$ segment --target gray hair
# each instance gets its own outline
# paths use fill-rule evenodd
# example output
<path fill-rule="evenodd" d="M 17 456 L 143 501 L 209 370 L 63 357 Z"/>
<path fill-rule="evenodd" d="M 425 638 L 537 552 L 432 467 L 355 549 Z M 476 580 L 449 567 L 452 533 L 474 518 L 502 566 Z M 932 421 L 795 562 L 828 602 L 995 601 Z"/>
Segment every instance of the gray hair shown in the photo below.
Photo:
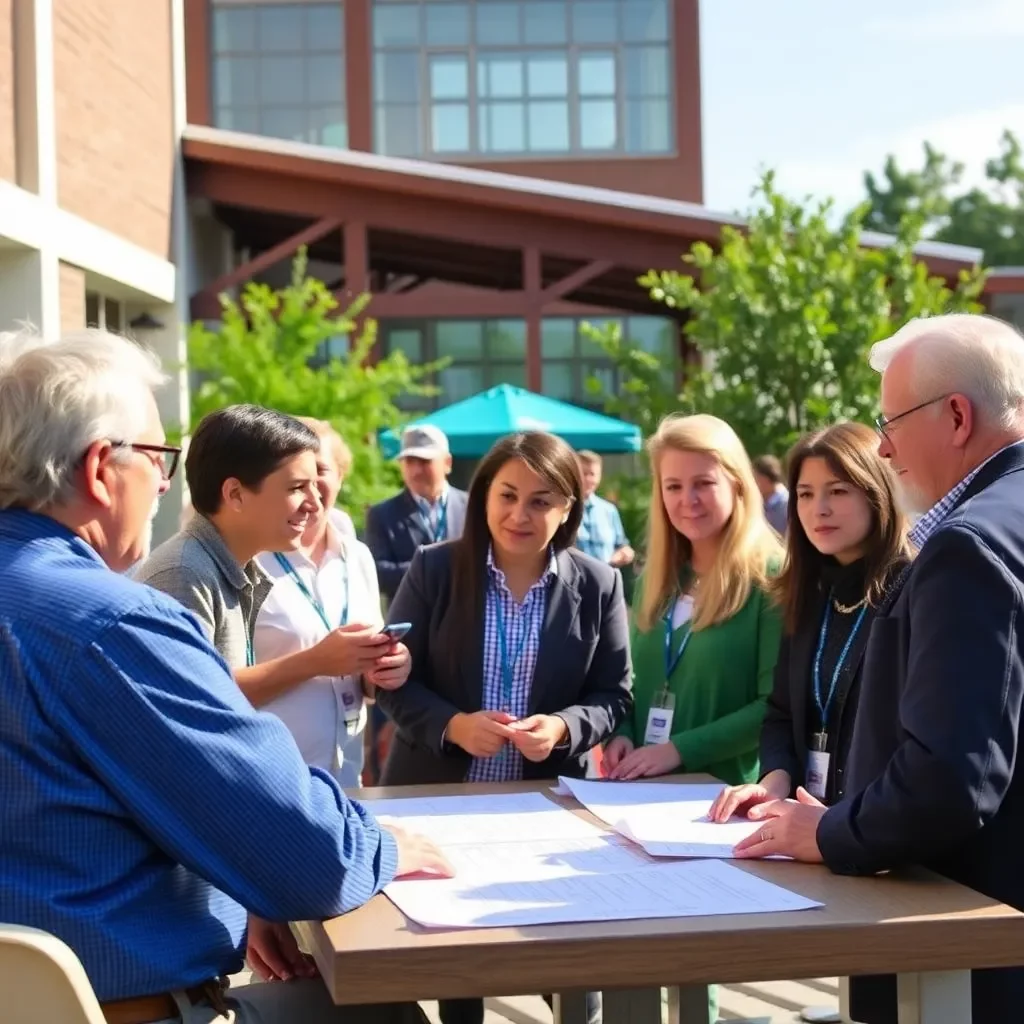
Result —
<path fill-rule="evenodd" d="M 971 402 L 979 418 L 990 427 L 1006 430 L 1020 429 L 1024 424 L 1024 337 L 1010 324 L 993 316 L 973 314 L 948 314 L 911 320 L 893 336 L 875 344 L 869 354 L 870 366 L 883 373 L 899 353 L 905 350 L 911 352 L 910 381 L 914 396 L 922 402 L 955 392 L 965 395 Z"/>
<path fill-rule="evenodd" d="M 75 493 L 75 470 L 90 445 L 99 440 L 133 441 L 146 427 L 151 408 L 146 400 L 166 380 L 154 355 L 126 338 L 101 330 L 87 330 L 51 342 L 31 332 L 0 334 L 0 509 L 18 505 L 35 511 L 68 503 Z M 113 456 L 127 458 L 128 451 Z"/>

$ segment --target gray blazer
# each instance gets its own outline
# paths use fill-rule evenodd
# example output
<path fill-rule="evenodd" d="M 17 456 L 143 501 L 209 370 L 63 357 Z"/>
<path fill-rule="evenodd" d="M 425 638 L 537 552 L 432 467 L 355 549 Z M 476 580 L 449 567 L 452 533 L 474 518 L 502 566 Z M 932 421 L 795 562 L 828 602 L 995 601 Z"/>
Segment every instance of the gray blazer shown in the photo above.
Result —
<path fill-rule="evenodd" d="M 557 574 L 551 585 L 528 709 L 529 714 L 560 714 L 567 722 L 570 741 L 542 763 L 524 762 L 524 777 L 534 780 L 560 775 L 584 776 L 588 751 L 611 736 L 632 705 L 631 674 L 627 616 L 620 573 L 614 569 L 572 548 L 557 555 Z M 458 617 L 451 606 L 452 541 L 423 548 L 417 553 L 388 613 L 389 622 L 411 622 L 414 626 L 404 641 L 412 654 L 412 670 L 408 682 L 396 691 L 378 691 L 377 701 L 398 726 L 382 776 L 382 784 L 444 783 L 464 781 L 472 759 L 463 750 L 441 741 L 450 717 L 482 709 L 483 614 L 473 623 Z"/>
<path fill-rule="evenodd" d="M 170 595 L 198 617 L 211 642 L 232 670 L 245 667 L 255 619 L 274 583 L 253 559 L 243 568 L 231 553 L 214 524 L 197 512 L 177 534 L 159 546 L 131 572 L 134 579 Z"/>

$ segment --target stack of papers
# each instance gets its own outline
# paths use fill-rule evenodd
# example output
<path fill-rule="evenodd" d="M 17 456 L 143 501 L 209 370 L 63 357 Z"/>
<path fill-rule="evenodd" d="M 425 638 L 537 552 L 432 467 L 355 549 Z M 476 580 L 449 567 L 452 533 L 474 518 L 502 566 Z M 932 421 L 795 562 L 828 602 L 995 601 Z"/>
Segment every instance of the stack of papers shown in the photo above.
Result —
<path fill-rule="evenodd" d="M 385 893 L 406 916 L 425 927 L 452 929 L 792 911 L 821 905 L 731 866 L 714 860 L 671 863 L 657 862 L 620 836 L 603 831 L 537 793 L 367 801 L 364 805 L 382 821 L 428 836 L 440 846 L 457 871 L 455 877 L 399 880 L 386 887 Z"/>

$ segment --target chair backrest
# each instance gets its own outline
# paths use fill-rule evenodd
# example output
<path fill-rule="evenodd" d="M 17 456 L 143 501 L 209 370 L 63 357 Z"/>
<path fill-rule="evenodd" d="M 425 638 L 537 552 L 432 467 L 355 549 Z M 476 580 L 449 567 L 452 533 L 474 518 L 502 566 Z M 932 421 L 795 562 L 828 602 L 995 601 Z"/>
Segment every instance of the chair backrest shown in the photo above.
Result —
<path fill-rule="evenodd" d="M 64 942 L 44 931 L 18 925 L 0 924 L 0 1019 L 6 1024 L 105 1024 L 105 1019 L 83 967 L 77 956 Z"/>

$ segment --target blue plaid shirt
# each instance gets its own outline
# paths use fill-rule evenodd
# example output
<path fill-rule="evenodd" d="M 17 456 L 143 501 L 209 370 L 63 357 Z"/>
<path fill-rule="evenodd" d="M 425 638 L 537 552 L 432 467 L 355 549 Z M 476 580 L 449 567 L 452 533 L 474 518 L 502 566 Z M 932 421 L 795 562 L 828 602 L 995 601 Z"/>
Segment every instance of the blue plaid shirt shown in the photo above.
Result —
<path fill-rule="evenodd" d="M 575 545 L 579 550 L 608 564 L 616 551 L 630 543 L 625 534 L 619 511 L 615 505 L 595 494 L 584 502 L 582 518 Z"/>
<path fill-rule="evenodd" d="M 255 712 L 206 638 L 197 619 L 168 596 L 110 571 L 86 543 L 48 517 L 0 510 L 0 828 L 0 920 L 40 928 L 58 936 L 78 954 L 100 1001 L 183 988 L 242 968 L 247 910 L 277 921 L 330 917 L 355 908 L 393 879 L 397 858 L 394 841 L 320 769 L 306 767 L 284 723 L 273 715 Z"/>
<path fill-rule="evenodd" d="M 558 571 L 555 556 L 551 553 L 547 570 L 527 593 L 521 606 L 508 588 L 504 574 L 493 561 L 493 553 L 489 550 L 487 562 L 488 584 L 485 602 L 482 710 L 503 710 L 517 719 L 527 716 L 534 673 L 536 666 L 550 585 Z M 507 743 L 501 753 L 493 758 L 473 758 L 466 781 L 481 782 L 511 781 L 523 778 L 523 760 L 519 750 Z M 512 660 L 523 645 L 512 669 L 511 703 L 507 705 L 503 692 L 503 669 L 497 617 L 500 613 L 504 625 L 508 656 Z"/>
<path fill-rule="evenodd" d="M 986 464 L 1007 449 L 1023 442 L 1014 442 L 995 453 L 969 473 L 919 519 L 909 533 L 909 540 L 918 551 L 934 533 L 953 509 L 973 480 Z"/>

